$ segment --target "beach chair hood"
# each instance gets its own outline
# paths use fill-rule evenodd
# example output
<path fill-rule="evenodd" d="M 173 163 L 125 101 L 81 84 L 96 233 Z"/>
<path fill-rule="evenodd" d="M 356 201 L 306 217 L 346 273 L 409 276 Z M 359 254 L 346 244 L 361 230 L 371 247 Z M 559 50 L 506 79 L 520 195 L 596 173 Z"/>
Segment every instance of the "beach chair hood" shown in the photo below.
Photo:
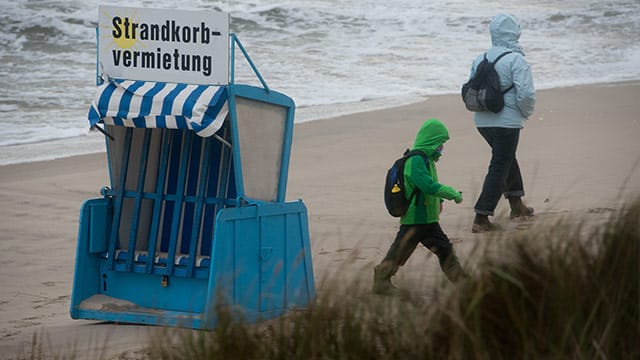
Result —
<path fill-rule="evenodd" d="M 106 124 L 129 127 L 148 128 L 190 129 L 200 136 L 205 137 L 213 135 L 222 125 L 228 113 L 226 86 L 193 85 L 143 81 L 117 80 L 109 79 L 98 87 L 87 117 L 92 128 L 101 121 Z"/>

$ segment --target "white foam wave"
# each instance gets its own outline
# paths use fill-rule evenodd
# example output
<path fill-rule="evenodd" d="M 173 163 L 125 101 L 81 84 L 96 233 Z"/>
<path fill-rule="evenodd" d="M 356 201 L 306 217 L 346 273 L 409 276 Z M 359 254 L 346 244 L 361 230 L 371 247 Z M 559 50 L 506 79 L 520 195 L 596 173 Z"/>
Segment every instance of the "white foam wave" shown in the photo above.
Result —
<path fill-rule="evenodd" d="M 238 35 L 270 87 L 291 96 L 298 106 L 297 121 L 307 121 L 398 105 L 437 94 L 458 93 L 460 86 L 467 78 L 471 59 L 489 46 L 487 28 L 490 17 L 500 11 L 511 12 L 520 18 L 523 28 L 522 42 L 533 69 L 536 88 L 543 88 L 640 79 L 640 44 L 633 39 L 640 38 L 640 8 L 635 0 L 547 0 L 543 1 L 515 0 L 508 3 L 450 0 L 446 2 L 399 0 L 391 4 L 373 0 L 279 0 L 241 0 L 217 2 L 198 0 L 190 3 L 189 8 L 222 10 L 232 14 L 232 31 Z M 86 137 L 86 114 L 95 86 L 95 30 L 98 0 L 78 1 L 53 0 L 44 2 L 0 0 L 3 11 L 0 16 L 0 153 L 8 155 L 7 149 L 25 148 L 43 143 L 62 144 Z M 168 8 L 184 8 L 182 1 L 156 0 L 152 5 L 146 0 L 130 0 L 126 6 Z M 260 85 L 242 59 L 238 57 L 236 65 L 236 82 Z M 22 162 L 30 151 L 20 151 Z"/>

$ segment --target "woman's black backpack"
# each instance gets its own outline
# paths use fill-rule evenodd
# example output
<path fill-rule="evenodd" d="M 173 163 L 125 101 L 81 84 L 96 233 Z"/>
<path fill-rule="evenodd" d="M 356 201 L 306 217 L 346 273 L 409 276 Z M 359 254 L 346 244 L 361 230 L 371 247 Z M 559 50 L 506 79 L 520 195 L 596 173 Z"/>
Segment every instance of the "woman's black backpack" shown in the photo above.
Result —
<path fill-rule="evenodd" d="M 428 160 L 427 155 L 423 152 L 419 150 L 411 150 L 407 149 L 401 158 L 396 160 L 387 172 L 384 191 L 384 197 L 385 205 L 390 215 L 396 217 L 400 217 L 405 214 L 416 192 L 416 188 L 408 198 L 406 195 L 406 190 L 404 180 L 404 167 L 406 160 L 412 156 L 418 155 L 424 158 L 425 162 Z"/>
<path fill-rule="evenodd" d="M 498 114 L 504 107 L 504 94 L 513 88 L 513 84 L 503 92 L 500 88 L 500 77 L 493 66 L 504 56 L 512 52 L 510 51 L 502 53 L 493 63 L 487 60 L 487 53 L 484 54 L 484 58 L 479 64 L 472 78 L 466 83 L 462 87 L 461 95 L 467 109 L 476 112 L 483 112 L 490 111 Z"/>

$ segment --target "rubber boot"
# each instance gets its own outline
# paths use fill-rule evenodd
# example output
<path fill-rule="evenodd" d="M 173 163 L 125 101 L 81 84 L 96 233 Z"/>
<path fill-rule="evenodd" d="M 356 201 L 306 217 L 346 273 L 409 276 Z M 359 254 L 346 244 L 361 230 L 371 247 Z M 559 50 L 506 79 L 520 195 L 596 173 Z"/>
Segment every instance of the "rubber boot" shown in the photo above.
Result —
<path fill-rule="evenodd" d="M 374 267 L 374 274 L 373 291 L 375 294 L 386 295 L 391 295 L 397 293 L 398 289 L 391 283 L 391 277 L 397 272 L 398 266 L 396 266 L 389 260 L 383 260 L 380 264 Z"/>
<path fill-rule="evenodd" d="M 511 219 L 522 217 L 526 217 L 533 216 L 534 210 L 532 207 L 527 207 L 522 201 L 520 197 L 508 197 L 509 204 L 511 209 L 510 216 Z"/>
<path fill-rule="evenodd" d="M 469 278 L 469 275 L 465 272 L 456 255 L 455 252 L 452 252 L 447 259 L 444 264 L 441 264 L 441 268 L 447 278 L 453 283 Z"/>

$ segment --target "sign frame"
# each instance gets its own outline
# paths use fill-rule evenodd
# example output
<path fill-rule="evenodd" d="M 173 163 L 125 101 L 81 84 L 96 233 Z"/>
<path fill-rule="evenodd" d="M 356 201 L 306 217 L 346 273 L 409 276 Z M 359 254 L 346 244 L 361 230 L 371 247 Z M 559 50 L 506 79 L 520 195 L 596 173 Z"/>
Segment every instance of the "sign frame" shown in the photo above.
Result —
<path fill-rule="evenodd" d="M 229 85 L 230 62 L 229 29 L 229 14 L 225 12 L 165 9 L 154 9 L 99 5 L 98 40 L 97 60 L 99 73 L 106 77 L 120 79 L 210 85 Z"/>

